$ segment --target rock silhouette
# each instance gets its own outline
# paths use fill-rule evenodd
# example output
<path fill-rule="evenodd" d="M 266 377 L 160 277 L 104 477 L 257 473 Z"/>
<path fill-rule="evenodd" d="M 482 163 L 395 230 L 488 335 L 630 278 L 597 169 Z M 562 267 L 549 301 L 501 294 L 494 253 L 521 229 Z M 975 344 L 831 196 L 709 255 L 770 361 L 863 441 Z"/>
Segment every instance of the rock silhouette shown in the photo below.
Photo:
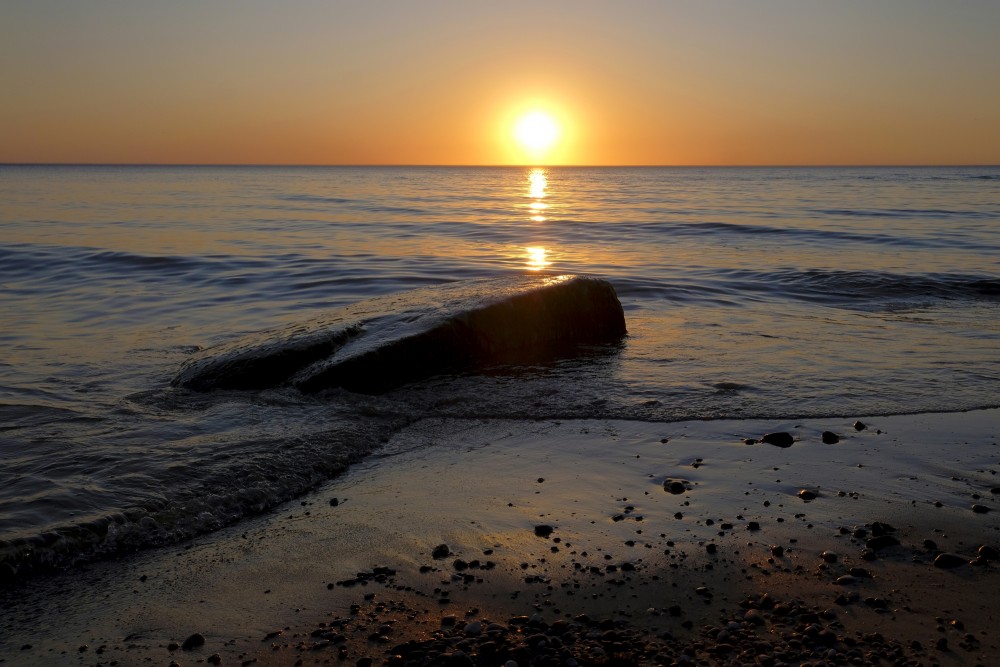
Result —
<path fill-rule="evenodd" d="M 603 279 L 587 276 L 518 276 L 453 283 L 362 301 L 306 323 L 253 335 L 223 347 L 207 349 L 183 366 L 170 384 L 199 391 L 219 389 L 258 389 L 290 385 L 309 393 L 337 387 L 364 393 L 379 393 L 400 385 L 443 373 L 452 373 L 504 365 L 530 363 L 579 355 L 588 345 L 614 343 L 626 334 L 624 313 L 613 287 Z"/>

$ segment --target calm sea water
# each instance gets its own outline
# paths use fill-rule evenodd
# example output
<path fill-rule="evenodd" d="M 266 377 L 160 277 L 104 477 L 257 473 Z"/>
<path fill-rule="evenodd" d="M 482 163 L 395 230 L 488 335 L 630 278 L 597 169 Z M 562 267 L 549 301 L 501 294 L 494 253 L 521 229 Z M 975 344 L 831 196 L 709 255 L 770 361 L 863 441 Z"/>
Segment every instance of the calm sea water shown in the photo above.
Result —
<path fill-rule="evenodd" d="M 4 576 L 199 534 L 299 494 L 371 449 L 402 423 L 425 416 L 548 418 L 602 417 L 655 420 L 837 416 L 959 410 L 1000 405 L 1000 168 L 669 169 L 56 167 L 0 167 L 0 567 Z M 590 273 L 610 278 L 624 305 L 630 334 L 622 348 L 594 358 L 484 376 L 441 377 L 376 397 L 337 392 L 307 397 L 288 390 L 197 395 L 167 387 L 172 376 L 193 351 L 255 331 L 304 320 L 360 299 L 427 285 L 521 272 Z"/>

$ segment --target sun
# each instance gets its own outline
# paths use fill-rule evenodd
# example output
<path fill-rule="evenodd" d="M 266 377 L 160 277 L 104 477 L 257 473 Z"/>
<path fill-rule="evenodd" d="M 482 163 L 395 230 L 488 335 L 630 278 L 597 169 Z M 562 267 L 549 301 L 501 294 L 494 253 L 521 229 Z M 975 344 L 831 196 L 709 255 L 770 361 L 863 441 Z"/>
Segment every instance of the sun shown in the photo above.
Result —
<path fill-rule="evenodd" d="M 561 129 L 559 124 L 553 116 L 545 111 L 536 110 L 525 113 L 517 118 L 513 126 L 513 137 L 522 151 L 533 159 L 544 159 L 553 149 L 557 144 L 561 135 Z"/>

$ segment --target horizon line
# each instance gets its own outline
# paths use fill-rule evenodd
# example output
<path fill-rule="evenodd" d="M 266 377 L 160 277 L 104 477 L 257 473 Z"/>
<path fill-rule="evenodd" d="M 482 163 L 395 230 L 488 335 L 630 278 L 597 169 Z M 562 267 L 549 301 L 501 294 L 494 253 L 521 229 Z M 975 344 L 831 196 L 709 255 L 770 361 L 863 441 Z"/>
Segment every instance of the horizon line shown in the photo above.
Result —
<path fill-rule="evenodd" d="M 555 164 L 502 164 L 390 163 L 225 163 L 145 162 L 0 162 L 0 167 L 211 167 L 237 167 L 260 168 L 271 167 L 294 168 L 404 168 L 510 168 L 514 169 L 537 168 L 580 169 L 597 168 L 751 168 L 757 169 L 772 168 L 999 168 L 1000 163 L 889 163 L 867 164 L 839 163 L 761 164 Z"/>

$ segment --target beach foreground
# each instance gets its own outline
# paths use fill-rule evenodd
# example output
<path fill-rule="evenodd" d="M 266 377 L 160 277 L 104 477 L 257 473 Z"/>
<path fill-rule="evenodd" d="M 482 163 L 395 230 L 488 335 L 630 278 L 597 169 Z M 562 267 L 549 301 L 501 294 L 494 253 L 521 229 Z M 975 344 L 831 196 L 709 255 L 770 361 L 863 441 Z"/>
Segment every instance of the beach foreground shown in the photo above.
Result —
<path fill-rule="evenodd" d="M 866 428 L 855 430 L 855 418 L 660 423 L 615 421 L 423 420 L 401 431 L 377 455 L 282 510 L 187 543 L 32 581 L 4 594 L 0 660 L 6 664 L 440 664 L 762 664 L 1000 665 L 1000 642 L 996 635 L 1000 577 L 994 549 L 1000 548 L 998 410 L 964 413 L 862 418 Z M 788 432 L 795 440 L 790 446 L 743 442 L 770 432 Z M 838 443 L 823 443 L 823 431 L 839 434 Z"/>

